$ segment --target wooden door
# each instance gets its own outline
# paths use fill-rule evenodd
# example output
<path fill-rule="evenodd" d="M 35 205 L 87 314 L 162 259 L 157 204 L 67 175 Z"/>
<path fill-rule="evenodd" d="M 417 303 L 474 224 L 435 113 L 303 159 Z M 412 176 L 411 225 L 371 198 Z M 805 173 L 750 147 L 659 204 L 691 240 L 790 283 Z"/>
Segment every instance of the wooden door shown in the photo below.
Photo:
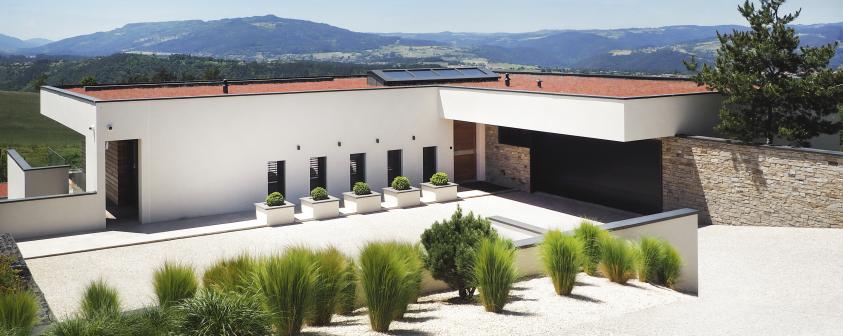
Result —
<path fill-rule="evenodd" d="M 471 122 L 453 121 L 454 133 L 454 181 L 459 182 L 472 181 L 476 180 L 476 124 Z"/>

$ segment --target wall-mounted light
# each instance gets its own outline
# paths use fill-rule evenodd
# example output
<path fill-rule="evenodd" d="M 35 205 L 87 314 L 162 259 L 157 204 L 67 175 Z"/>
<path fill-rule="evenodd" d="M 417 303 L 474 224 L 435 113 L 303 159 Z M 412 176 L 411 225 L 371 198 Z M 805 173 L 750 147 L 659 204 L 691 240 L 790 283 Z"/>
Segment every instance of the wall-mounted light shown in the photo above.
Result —
<path fill-rule="evenodd" d="M 107 126 L 107 128 L 109 131 L 113 129 L 113 125 L 110 123 L 108 123 Z"/>
<path fill-rule="evenodd" d="M 342 143 L 338 141 L 337 143 L 338 147 L 341 147 L 342 145 Z"/>
<path fill-rule="evenodd" d="M 453 149 L 452 145 L 451 147 L 450 145 L 449 149 Z"/>
<path fill-rule="evenodd" d="M 378 137 L 377 139 L 376 137 L 376 143 L 379 143 L 380 142 Z"/>
<path fill-rule="evenodd" d="M 297 150 L 301 150 L 301 146 L 299 145 L 295 146 L 297 147 Z"/>
<path fill-rule="evenodd" d="M 412 137 L 412 140 L 416 140 L 416 136 L 414 134 Z"/>

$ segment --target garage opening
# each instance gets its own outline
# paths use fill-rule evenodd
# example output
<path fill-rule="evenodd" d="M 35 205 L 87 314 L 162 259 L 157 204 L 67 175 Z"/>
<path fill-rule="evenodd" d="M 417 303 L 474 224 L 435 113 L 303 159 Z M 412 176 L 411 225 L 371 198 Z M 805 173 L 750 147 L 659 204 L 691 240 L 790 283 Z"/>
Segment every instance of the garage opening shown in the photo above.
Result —
<path fill-rule="evenodd" d="M 564 135 L 523 130 L 501 127 L 499 134 L 500 143 L 531 148 L 531 191 L 542 192 L 643 214 L 660 213 L 662 208 L 661 142 L 658 140 L 646 140 L 630 142 L 620 142 Z"/>

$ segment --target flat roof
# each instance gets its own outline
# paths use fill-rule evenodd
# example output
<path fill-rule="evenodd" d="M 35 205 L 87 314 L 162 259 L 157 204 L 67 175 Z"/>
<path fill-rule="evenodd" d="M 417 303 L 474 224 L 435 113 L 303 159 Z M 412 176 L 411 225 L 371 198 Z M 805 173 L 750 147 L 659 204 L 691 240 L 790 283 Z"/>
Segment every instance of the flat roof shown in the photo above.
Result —
<path fill-rule="evenodd" d="M 564 74 L 510 73 L 510 86 L 506 85 L 502 74 L 500 80 L 480 82 L 474 81 L 449 83 L 436 85 L 446 87 L 459 87 L 569 95 L 575 95 L 611 98 L 628 98 L 707 93 L 713 92 L 704 87 L 698 86 L 694 81 L 668 78 L 607 76 Z M 215 82 L 196 82 L 153 84 L 100 85 L 83 87 L 77 86 L 63 87 L 64 90 L 103 101 L 221 96 L 225 95 L 221 81 Z M 366 76 L 349 76 L 343 77 L 309 78 L 277 80 L 229 81 L 228 95 L 281 93 L 394 88 L 368 83 Z M 540 88 L 537 81 L 541 81 Z"/>

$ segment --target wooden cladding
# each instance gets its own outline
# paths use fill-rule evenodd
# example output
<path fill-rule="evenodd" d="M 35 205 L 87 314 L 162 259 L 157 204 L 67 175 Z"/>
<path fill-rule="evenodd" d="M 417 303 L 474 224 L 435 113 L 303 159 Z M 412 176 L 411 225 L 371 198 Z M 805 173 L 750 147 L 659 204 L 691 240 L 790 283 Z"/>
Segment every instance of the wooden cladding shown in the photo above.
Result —
<path fill-rule="evenodd" d="M 459 182 L 476 180 L 476 124 L 471 122 L 453 121 L 454 133 L 454 180 Z"/>

